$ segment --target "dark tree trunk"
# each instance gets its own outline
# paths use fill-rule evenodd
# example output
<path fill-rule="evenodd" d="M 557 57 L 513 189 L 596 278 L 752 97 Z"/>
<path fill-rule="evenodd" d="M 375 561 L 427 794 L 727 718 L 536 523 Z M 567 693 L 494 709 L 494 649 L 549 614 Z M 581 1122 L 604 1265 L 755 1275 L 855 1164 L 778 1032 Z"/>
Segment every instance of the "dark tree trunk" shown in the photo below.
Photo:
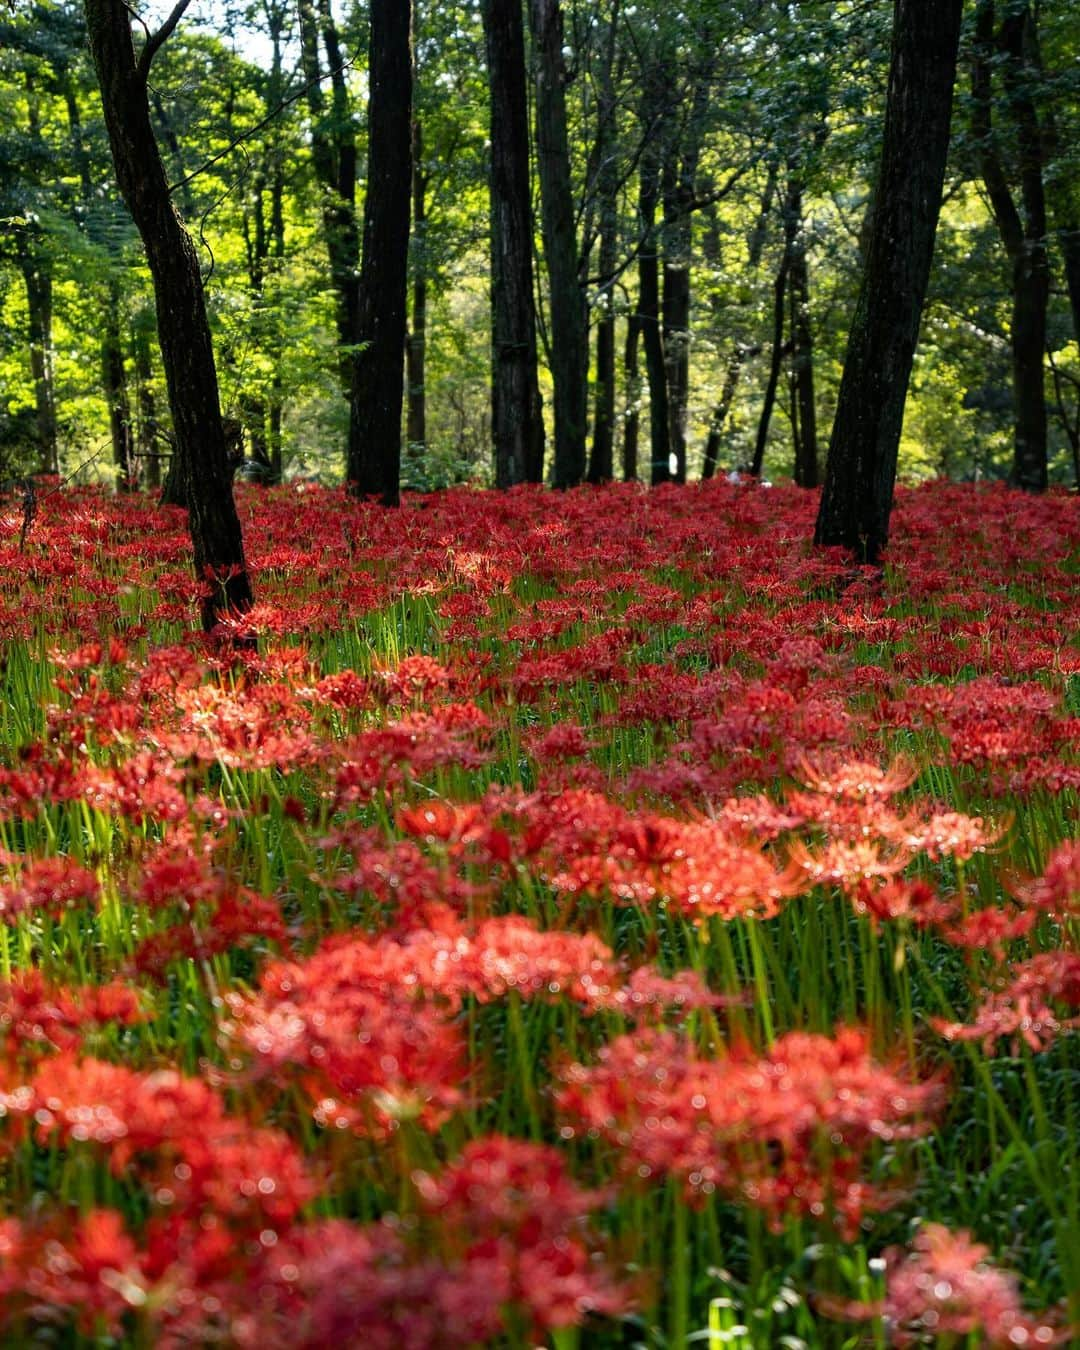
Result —
<path fill-rule="evenodd" d="M 414 118 L 412 148 L 413 165 L 412 190 L 412 219 L 413 265 L 411 324 L 407 345 L 407 423 L 406 438 L 409 446 L 422 452 L 426 444 L 426 362 L 427 316 L 426 199 L 427 177 L 424 166 L 422 125 L 419 118 Z"/>
<path fill-rule="evenodd" d="M 1043 149 L 1037 114 L 1025 83 L 1025 31 L 1031 20 L 1027 4 L 1012 8 L 1002 22 L 999 43 L 995 44 L 995 8 L 993 0 L 980 0 L 977 11 L 972 71 L 973 125 L 980 158 L 980 167 L 1000 235 L 1011 264 L 1012 306 L 1010 333 L 1012 347 L 1015 415 L 1013 481 L 1026 490 L 1041 491 L 1047 487 L 1047 423 L 1044 367 L 1049 289 L 1045 202 L 1042 177 Z M 995 140 L 992 119 L 992 68 L 1000 45 L 1008 108 L 1017 133 L 1023 215 L 1015 203 Z"/>
<path fill-rule="evenodd" d="M 563 18 L 559 0 L 530 0 L 529 9 L 535 47 L 536 73 L 536 149 L 541 201 L 542 234 L 549 285 L 551 351 L 550 355 L 554 394 L 554 486 L 564 489 L 582 482 L 586 467 L 588 351 L 588 319 L 586 302 L 579 275 L 574 198 L 571 182 L 565 85 L 567 79 L 563 54 Z"/>
<path fill-rule="evenodd" d="M 689 373 L 692 233 L 692 214 L 700 153 L 708 108 L 711 72 L 706 72 L 696 86 L 680 161 L 670 152 L 665 167 L 664 202 L 663 343 L 668 392 L 670 451 L 675 461 L 673 480 L 685 483 L 687 464 L 687 427 L 689 396 Z"/>
<path fill-rule="evenodd" d="M 155 288 L 159 337 L 175 434 L 174 466 L 188 510 L 196 576 L 208 587 L 202 610 L 204 629 L 211 630 L 226 613 L 247 610 L 253 601 L 244 555 L 241 529 L 232 494 L 213 353 L 196 248 L 171 204 L 166 176 L 150 122 L 146 79 L 153 50 L 149 39 L 138 62 L 132 40 L 131 15 L 123 0 L 85 0 L 88 36 L 98 78 L 118 185 L 142 238 Z"/>
<path fill-rule="evenodd" d="M 357 496 L 378 495 L 383 505 L 396 506 L 399 500 L 408 274 L 408 249 L 412 176 L 411 161 L 412 81 L 411 4 L 400 0 L 372 0 L 370 9 L 369 96 L 368 114 L 369 142 L 357 348 L 354 356 L 347 478 Z"/>
<path fill-rule="evenodd" d="M 587 480 L 594 485 L 610 481 L 614 475 L 616 338 L 612 290 L 617 267 L 619 174 L 615 143 L 617 107 L 614 73 L 618 16 L 618 0 L 608 21 L 607 41 L 599 72 L 598 119 L 595 153 L 597 163 L 596 178 L 597 209 L 599 220 L 599 273 L 604 290 L 596 330 L 596 377 L 593 408 L 593 432 Z"/>
<path fill-rule="evenodd" d="M 638 463 L 641 385 L 638 362 L 638 350 L 641 331 L 641 323 L 639 315 L 635 313 L 628 318 L 624 352 L 624 380 L 627 405 L 624 419 L 622 453 L 623 481 L 630 482 L 636 481 L 638 476 Z"/>
<path fill-rule="evenodd" d="M 339 375 L 344 396 L 350 397 L 353 375 L 352 346 L 357 342 L 360 286 L 358 267 L 360 244 L 355 208 L 357 165 L 356 140 L 340 43 L 329 0 L 298 0 L 300 56 L 308 108 L 312 120 L 311 151 L 313 168 L 322 192 L 323 229 L 336 301 L 336 320 L 340 350 Z M 323 82 L 329 77 L 332 97 L 328 107 Z M 322 63 L 319 50 L 320 38 L 326 54 L 326 68 Z"/>
<path fill-rule="evenodd" d="M 132 328 L 133 363 L 138 414 L 136 434 L 137 457 L 144 486 L 151 491 L 158 489 L 161 483 L 161 450 L 152 381 L 150 325 L 137 316 Z"/>
<path fill-rule="evenodd" d="M 655 485 L 672 479 L 670 460 L 671 452 L 668 392 L 660 314 L 658 235 L 655 218 L 659 195 L 660 151 L 655 138 L 643 153 L 641 161 L 639 196 L 640 227 L 643 236 L 638 259 L 639 287 L 637 315 L 644 352 L 650 403 L 650 484 Z"/>
<path fill-rule="evenodd" d="M 758 477 L 762 474 L 765 450 L 778 387 L 784 353 L 784 343 L 783 338 L 787 282 L 790 260 L 786 247 L 774 283 L 774 304 L 773 327 L 769 374 L 759 420 L 754 450 L 749 471 Z"/>
<path fill-rule="evenodd" d="M 749 357 L 759 354 L 761 348 L 739 340 L 735 345 L 728 363 L 719 401 L 714 407 L 705 449 L 702 478 L 709 479 L 714 475 L 718 463 L 724 428 L 733 405 L 744 364 Z M 768 231 L 768 224 L 776 191 L 778 172 L 776 160 L 771 160 L 757 218 L 748 239 L 748 273 L 753 275 L 759 267 Z"/>
<path fill-rule="evenodd" d="M 117 486 L 120 491 L 133 491 L 137 486 L 136 451 L 125 368 L 120 322 L 121 290 L 115 279 L 111 279 L 107 291 L 104 318 L 104 332 L 102 342 L 102 371 L 104 388 L 109 411 L 110 429 Z"/>
<path fill-rule="evenodd" d="M 38 446 L 38 472 L 52 475 L 59 471 L 52 338 L 52 278 L 48 264 L 32 239 L 28 248 L 21 253 L 20 262 L 27 298 L 29 329 L 29 361 L 35 396 L 36 435 Z"/>
<path fill-rule="evenodd" d="M 505 489 L 522 482 L 543 481 L 544 427 L 538 379 L 532 245 L 533 235 L 530 191 L 527 89 L 521 0 L 483 0 L 482 7 L 491 100 L 491 171 L 492 419 L 496 486 Z"/>
<path fill-rule="evenodd" d="M 862 561 L 876 563 L 887 541 L 906 395 L 930 273 L 947 156 L 963 0 L 894 0 L 894 24 L 883 142 L 863 276 L 851 326 L 815 534 L 816 544 L 846 546 Z"/>
<path fill-rule="evenodd" d="M 811 488 L 818 487 L 818 449 L 813 357 L 813 334 L 810 316 L 809 277 L 802 206 L 803 194 L 801 181 L 793 177 L 789 183 L 785 228 L 789 267 L 788 285 L 791 318 L 790 323 L 792 359 L 792 421 L 795 445 L 794 479 L 797 486 Z"/>
<path fill-rule="evenodd" d="M 718 463 L 723 430 L 734 399 L 742 367 L 749 349 L 740 344 L 732 354 L 727 367 L 719 401 L 714 408 L 705 448 L 702 473 L 703 480 L 708 480 L 714 476 Z"/>

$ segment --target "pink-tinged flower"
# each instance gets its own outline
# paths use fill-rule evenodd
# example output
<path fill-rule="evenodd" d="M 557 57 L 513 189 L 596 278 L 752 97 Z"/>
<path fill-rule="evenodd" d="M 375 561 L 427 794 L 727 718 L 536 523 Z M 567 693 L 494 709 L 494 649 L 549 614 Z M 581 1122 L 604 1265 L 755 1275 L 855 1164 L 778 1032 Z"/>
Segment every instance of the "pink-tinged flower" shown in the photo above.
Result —
<path fill-rule="evenodd" d="M 1002 988 L 987 994 L 975 1010 L 971 1023 L 953 1023 L 934 1018 L 933 1025 L 940 1034 L 950 1041 L 979 1041 L 985 1053 L 992 1054 L 998 1040 L 1008 1040 L 1014 1054 L 1022 1040 L 1036 1053 L 1046 1050 L 1063 1032 L 1080 1027 L 1080 954 L 1064 951 L 1052 951 L 1039 954 L 1011 968 L 1008 981 Z"/>
<path fill-rule="evenodd" d="M 925 1224 L 920 1230 L 909 1253 L 894 1251 L 888 1254 L 885 1303 L 882 1310 L 892 1343 L 898 1346 L 937 1345 L 944 1336 L 964 1337 L 975 1332 L 990 1350 L 1011 1350 L 1064 1344 L 1072 1335 L 1057 1315 L 1029 1315 L 1023 1310 L 1015 1277 L 990 1263 L 988 1247 L 972 1242 L 968 1232 L 953 1232 L 938 1224 Z"/>
<path fill-rule="evenodd" d="M 1080 914 L 1080 838 L 1062 843 L 1050 856 L 1041 876 L 1021 891 L 1022 897 L 1035 908 L 1048 912 L 1060 921 Z"/>

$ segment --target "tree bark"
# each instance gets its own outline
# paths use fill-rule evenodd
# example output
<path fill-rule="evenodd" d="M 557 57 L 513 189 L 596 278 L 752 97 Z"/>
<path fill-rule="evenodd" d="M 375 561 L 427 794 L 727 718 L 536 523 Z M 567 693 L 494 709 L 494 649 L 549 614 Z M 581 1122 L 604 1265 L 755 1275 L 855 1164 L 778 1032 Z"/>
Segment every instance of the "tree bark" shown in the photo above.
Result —
<path fill-rule="evenodd" d="M 1031 20 L 1027 4 L 1010 11 L 1002 22 L 999 43 L 995 43 L 995 8 L 993 0 L 981 0 L 977 10 L 972 69 L 973 123 L 982 173 L 997 226 L 1011 266 L 1012 310 L 1010 331 L 1015 407 L 1013 482 L 1030 491 L 1044 491 L 1048 481 L 1044 358 L 1046 347 L 1049 277 L 1046 238 L 1046 215 L 1042 175 L 1042 141 L 1036 110 L 1025 85 L 1025 31 Z M 995 140 L 992 119 L 992 68 L 998 44 L 1002 53 L 1006 102 L 1016 129 L 1020 168 L 1022 215 L 1015 203 Z"/>
<path fill-rule="evenodd" d="M 59 471 L 52 335 L 52 276 L 35 240 L 31 239 L 19 259 L 25 286 L 28 311 L 29 364 L 34 387 L 36 432 L 38 447 L 38 473 L 55 474 Z"/>
<path fill-rule="evenodd" d="M 544 433 L 542 405 L 539 391 L 532 248 L 533 232 L 530 191 L 528 115 L 523 20 L 520 0 L 483 0 L 481 9 L 484 27 L 491 102 L 491 158 L 490 181 L 492 342 L 492 425 L 496 486 L 502 490 L 523 482 L 541 482 L 543 477 Z"/>
<path fill-rule="evenodd" d="M 426 366 L 427 312 L 426 203 L 427 177 L 424 165 L 423 132 L 421 120 L 417 116 L 413 121 L 412 154 L 412 211 L 413 273 L 411 303 L 411 325 L 407 343 L 407 444 L 422 453 L 426 443 Z"/>
<path fill-rule="evenodd" d="M 604 289 L 596 329 L 596 376 L 593 407 L 593 429 L 587 481 L 596 485 L 610 481 L 614 474 L 616 338 L 612 288 L 617 266 L 619 173 L 616 153 L 617 103 L 614 79 L 619 7 L 617 0 L 608 22 L 607 40 L 599 71 L 598 114 L 595 151 L 597 163 L 596 180 L 597 211 L 599 220 L 599 272 Z"/>
<path fill-rule="evenodd" d="M 644 351 L 650 406 L 650 483 L 654 485 L 671 480 L 672 475 L 670 461 L 671 448 L 667 377 L 661 326 L 658 239 L 656 212 L 660 188 L 660 150 L 658 134 L 651 139 L 641 157 L 639 189 L 639 213 L 642 236 L 638 259 L 639 295 L 636 315 Z M 648 126 L 654 119 L 654 110 L 658 101 L 655 89 L 647 94 L 644 122 Z"/>
<path fill-rule="evenodd" d="M 789 264 L 788 275 L 793 390 L 792 419 L 795 447 L 794 480 L 797 486 L 811 488 L 818 486 L 818 453 L 813 354 L 813 333 L 810 315 L 809 276 L 803 215 L 803 187 L 798 177 L 789 181 L 787 219 L 785 223 Z"/>
<path fill-rule="evenodd" d="M 551 366 L 554 391 L 554 487 L 565 488 L 580 484 L 586 469 L 588 347 L 588 319 L 586 302 L 578 271 L 575 209 L 571 181 L 565 86 L 567 77 L 563 55 L 563 18 L 559 0 L 530 0 L 529 10 L 535 48 L 536 72 L 536 154 L 540 188 L 543 247 L 549 285 Z"/>
<path fill-rule="evenodd" d="M 378 495 L 383 505 L 396 506 L 399 500 L 408 274 L 408 247 L 412 180 L 411 157 L 412 77 L 411 4 L 398 0 L 372 0 L 370 9 L 369 96 L 368 114 L 369 142 L 357 338 L 353 367 L 347 477 L 357 496 Z"/>
<path fill-rule="evenodd" d="M 849 338 L 815 534 L 815 544 L 847 546 L 861 561 L 876 563 L 887 542 L 904 408 L 933 254 L 947 156 L 963 0 L 894 0 L 894 23 L 883 142 L 865 265 Z"/>
<path fill-rule="evenodd" d="M 352 348 L 357 341 L 360 295 L 359 269 L 360 241 L 355 209 L 357 166 L 356 138 L 338 35 L 328 0 L 298 0 L 300 58 L 309 113 L 312 120 L 311 137 L 312 164 L 322 192 L 323 227 L 336 303 L 335 313 L 340 351 L 339 376 L 344 397 L 350 397 L 353 374 Z M 328 108 L 323 83 L 329 76 L 332 97 Z M 327 56 L 324 70 L 319 51 L 320 39 Z"/>
<path fill-rule="evenodd" d="M 638 362 L 638 350 L 641 331 L 641 323 L 638 313 L 630 314 L 627 324 L 624 352 L 624 374 L 625 394 L 627 405 L 624 419 L 622 453 L 623 482 L 633 482 L 637 480 L 640 419 L 639 407 L 641 394 L 641 386 Z"/>
<path fill-rule="evenodd" d="M 735 345 L 728 363 L 720 398 L 713 410 L 705 449 L 702 476 L 707 480 L 714 475 L 718 463 L 724 427 L 734 401 L 742 371 L 747 358 L 760 353 L 760 347 L 739 340 Z M 752 275 L 759 267 L 767 236 L 769 218 L 771 214 L 776 191 L 778 172 L 777 162 L 774 158 L 770 163 L 757 217 L 747 241 L 747 271 Z"/>
<path fill-rule="evenodd" d="M 110 430 L 117 487 L 121 491 L 133 491 L 137 486 L 137 477 L 134 434 L 128 392 L 120 324 L 121 288 L 115 278 L 111 278 L 107 289 L 102 346 L 102 376 L 109 412 Z"/>
<path fill-rule="evenodd" d="M 758 424 L 755 446 L 749 471 L 756 476 L 762 475 L 765 449 L 780 376 L 784 350 L 783 338 L 786 295 L 790 259 L 786 246 L 774 284 L 774 304 L 773 327 L 769 375 Z"/>
<path fill-rule="evenodd" d="M 711 70 L 705 70 L 695 88 L 688 124 L 684 133 L 681 157 L 676 156 L 674 148 L 669 152 L 665 168 L 663 246 L 663 347 L 668 390 L 670 452 L 675 458 L 674 481 L 685 482 L 687 466 L 687 427 L 689 396 L 689 377 L 692 232 L 692 215 L 700 155 L 709 103 Z"/>
<path fill-rule="evenodd" d="M 161 482 L 161 458 L 155 400 L 152 385 L 152 372 L 150 342 L 150 328 L 139 315 L 132 325 L 132 351 L 138 414 L 136 430 L 136 452 L 143 484 L 150 492 L 159 489 Z"/>
<path fill-rule="evenodd" d="M 143 240 L 155 291 L 159 337 L 175 434 L 174 464 L 188 510 L 196 576 L 208 587 L 202 607 L 203 627 L 210 632 L 226 614 L 245 611 L 253 601 L 244 555 L 241 528 L 233 499 L 211 339 L 196 248 L 172 206 L 164 169 L 151 126 L 147 94 L 148 61 L 137 61 L 131 34 L 131 15 L 123 0 L 84 0 L 88 31 L 119 188 Z"/>

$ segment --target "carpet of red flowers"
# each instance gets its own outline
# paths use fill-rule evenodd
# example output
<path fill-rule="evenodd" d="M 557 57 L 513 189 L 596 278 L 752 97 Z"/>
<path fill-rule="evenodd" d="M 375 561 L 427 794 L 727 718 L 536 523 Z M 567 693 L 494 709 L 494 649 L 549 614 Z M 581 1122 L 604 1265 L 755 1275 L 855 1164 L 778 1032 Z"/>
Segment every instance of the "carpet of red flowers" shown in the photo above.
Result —
<path fill-rule="evenodd" d="M 1066 1345 L 1080 1302 L 1080 657 L 1080 498 L 941 484 L 900 495 L 888 568 L 873 572 L 809 547 L 815 499 L 793 488 L 714 483 L 692 488 L 442 493 L 386 513 L 321 489 L 244 490 L 240 503 L 260 602 L 210 642 L 190 630 L 197 599 L 182 516 L 139 499 L 68 490 L 47 494 L 23 544 L 19 502 L 0 515 L 2 667 L 0 721 L 0 1332 L 6 1344 L 428 1348 L 503 1345 L 797 1346 Z"/>

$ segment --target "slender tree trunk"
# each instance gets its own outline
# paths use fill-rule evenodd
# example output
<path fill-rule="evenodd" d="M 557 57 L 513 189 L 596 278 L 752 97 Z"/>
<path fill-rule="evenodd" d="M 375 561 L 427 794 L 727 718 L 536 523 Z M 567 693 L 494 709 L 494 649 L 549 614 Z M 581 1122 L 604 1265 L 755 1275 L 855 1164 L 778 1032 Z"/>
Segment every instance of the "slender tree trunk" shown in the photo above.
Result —
<path fill-rule="evenodd" d="M 995 41 L 995 8 L 993 0 L 981 0 L 977 8 L 972 70 L 972 117 L 982 173 L 997 226 L 1011 265 L 1012 305 L 1010 336 L 1012 347 L 1015 416 L 1013 482 L 1029 491 L 1043 491 L 1047 485 L 1047 424 L 1044 365 L 1049 287 L 1045 205 L 1042 177 L 1042 141 L 1036 112 L 1025 84 L 1024 34 L 1031 17 L 1026 4 L 1011 10 L 1001 24 L 1000 42 Z M 1020 162 L 1022 214 L 1015 204 L 996 143 L 992 121 L 992 70 L 1000 47 L 1009 112 L 1016 130 Z"/>
<path fill-rule="evenodd" d="M 641 385 L 638 362 L 638 351 L 641 332 L 641 320 L 637 313 L 630 315 L 627 323 L 624 352 L 624 380 L 627 405 L 623 425 L 622 463 L 623 481 L 632 482 L 637 480 L 638 472 Z"/>
<path fill-rule="evenodd" d="M 298 0 L 297 8 L 301 64 L 309 113 L 312 119 L 311 142 L 312 165 L 322 193 L 323 228 L 336 302 L 336 321 L 340 351 L 339 376 L 344 397 L 350 397 L 353 375 L 352 348 L 357 341 L 360 285 L 358 264 L 360 244 L 355 208 L 357 165 L 356 139 L 339 39 L 328 0 Z M 329 107 L 324 90 L 327 78 L 332 89 Z M 326 55 L 325 68 L 320 57 L 320 39 Z"/>
<path fill-rule="evenodd" d="M 616 336 L 612 289 L 617 266 L 619 177 L 615 143 L 617 106 L 614 75 L 619 6 L 617 1 L 608 22 L 607 41 L 599 72 L 596 191 L 599 222 L 599 272 L 604 289 L 596 329 L 596 379 L 594 392 L 592 441 L 587 480 L 594 485 L 610 481 L 614 475 Z"/>
<path fill-rule="evenodd" d="M 802 205 L 803 197 L 802 183 L 793 178 L 789 184 L 786 227 L 789 264 L 788 283 L 791 317 L 792 382 L 793 386 L 792 423 L 795 434 L 794 480 L 797 486 L 812 488 L 818 486 L 818 454 L 813 353 L 813 335 L 810 314 L 809 276 Z"/>
<path fill-rule="evenodd" d="M 639 187 L 639 213 L 642 238 L 638 259 L 639 290 L 637 316 L 644 353 L 650 404 L 650 483 L 654 485 L 671 480 L 672 474 L 668 390 L 661 325 L 658 238 L 656 211 L 659 198 L 661 149 L 658 130 L 646 147 L 641 158 Z M 651 87 L 646 95 L 643 121 L 646 125 L 657 120 L 656 110 L 663 93 Z"/>
<path fill-rule="evenodd" d="M 357 348 L 354 357 L 347 477 L 357 495 L 378 495 L 383 505 L 394 506 L 399 502 L 408 274 L 408 246 L 412 180 L 411 157 L 412 75 L 411 4 L 398 0 L 372 0 L 370 9 L 369 100 L 368 114 L 369 142 Z"/>
<path fill-rule="evenodd" d="M 52 332 L 52 277 L 36 241 L 32 240 L 19 258 L 27 296 L 29 336 L 29 361 L 35 396 L 36 434 L 38 446 L 38 473 L 54 474 L 59 471 Z"/>
<path fill-rule="evenodd" d="M 103 383 L 109 410 L 110 429 L 117 488 L 121 491 L 133 491 L 137 485 L 135 445 L 125 367 L 119 313 L 122 301 L 119 283 L 114 279 L 109 280 L 104 311 L 104 332 L 102 342 L 102 365 Z"/>
<path fill-rule="evenodd" d="M 536 72 L 536 151 L 541 201 L 542 231 L 550 300 L 551 365 L 554 390 L 554 486 L 562 488 L 574 486 L 584 478 L 586 463 L 588 352 L 588 314 L 578 269 L 575 209 L 571 181 L 565 86 L 567 79 L 563 54 L 563 18 L 559 0 L 530 0 L 529 8 L 535 48 Z"/>
<path fill-rule="evenodd" d="M 703 468 L 703 478 L 707 479 L 713 476 L 717 467 L 724 429 L 733 404 L 744 365 L 747 359 L 760 353 L 761 347 L 737 340 L 729 360 L 719 402 L 714 407 L 705 449 Z M 766 182 L 756 220 L 747 242 L 747 273 L 752 276 L 758 270 L 767 236 L 769 218 L 773 208 L 778 176 L 777 162 L 774 158 L 769 164 Z"/>
<path fill-rule="evenodd" d="M 412 238 L 413 242 L 413 266 L 411 328 L 407 343 L 407 444 L 422 452 L 426 444 L 426 360 L 427 318 L 426 199 L 427 177 L 424 165 L 423 136 L 422 123 L 418 117 L 413 120 Z"/>
<path fill-rule="evenodd" d="M 491 155 L 490 190 L 492 334 L 492 423 L 496 486 L 505 489 L 522 482 L 541 482 L 543 477 L 544 431 L 541 397 L 539 392 L 532 249 L 533 231 L 530 193 L 527 89 L 521 0 L 481 0 L 491 98 Z"/>
<path fill-rule="evenodd" d="M 718 462 L 723 430 L 734 399 L 740 373 L 748 352 L 746 347 L 740 343 L 734 350 L 729 360 L 719 401 L 714 408 L 705 448 L 702 475 L 704 481 L 714 477 Z"/>
<path fill-rule="evenodd" d="M 692 214 L 700 154 L 709 102 L 711 75 L 710 69 L 699 80 L 695 89 L 688 125 L 684 133 L 681 160 L 670 152 L 665 167 L 664 203 L 663 340 L 670 423 L 670 450 L 675 460 L 674 481 L 685 482 L 687 465 L 687 429 L 689 398 L 689 377 L 692 233 Z"/>
<path fill-rule="evenodd" d="M 132 352 L 138 414 L 136 433 L 136 451 L 144 486 L 151 491 L 157 490 L 161 483 L 161 448 L 158 438 L 158 426 L 152 380 L 150 327 L 137 316 L 132 328 Z"/>
<path fill-rule="evenodd" d="M 887 541 L 906 395 L 930 273 L 947 156 L 963 0 L 894 0 L 894 24 L 883 142 L 863 276 L 852 322 L 815 534 L 816 544 L 846 546 L 865 562 L 877 562 Z"/>
<path fill-rule="evenodd" d="M 204 628 L 211 630 L 226 613 L 247 610 L 253 601 L 244 555 L 241 528 L 233 499 L 211 339 L 196 248 L 172 206 L 166 176 L 149 118 L 145 62 L 137 63 L 131 32 L 131 15 L 123 0 L 84 0 L 90 46 L 101 90 L 103 107 L 119 188 L 143 240 L 155 290 L 159 336 L 175 435 L 174 462 L 188 509 L 196 575 L 208 587 L 202 610 Z"/>
<path fill-rule="evenodd" d="M 769 375 L 758 425 L 754 451 L 749 471 L 758 477 L 762 474 L 766 444 L 780 376 L 784 350 L 783 337 L 787 282 L 790 261 L 786 248 L 774 283 L 774 307 L 773 330 Z"/>

